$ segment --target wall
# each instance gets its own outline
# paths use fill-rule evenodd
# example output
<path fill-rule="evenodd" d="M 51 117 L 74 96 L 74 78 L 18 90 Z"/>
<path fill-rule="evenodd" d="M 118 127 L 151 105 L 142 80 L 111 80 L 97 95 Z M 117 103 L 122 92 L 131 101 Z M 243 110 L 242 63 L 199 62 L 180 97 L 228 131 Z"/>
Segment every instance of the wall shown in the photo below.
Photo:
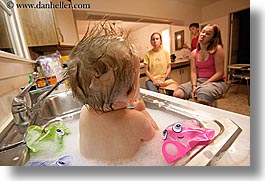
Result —
<path fill-rule="evenodd" d="M 138 52 L 139 57 L 143 58 L 145 53 L 152 48 L 152 47 L 150 43 L 150 37 L 153 32 L 157 32 L 162 33 L 162 31 L 166 29 L 170 29 L 170 25 L 166 24 L 160 24 L 140 23 L 128 22 L 120 23 L 119 21 L 119 26 L 117 29 L 121 28 L 122 29 L 126 29 L 124 30 L 129 31 L 131 30 L 131 37 L 134 44 Z M 78 35 L 81 40 L 82 38 L 86 32 L 88 25 L 93 26 L 99 22 L 97 21 L 93 21 L 77 20 L 77 23 Z M 131 29 L 137 25 L 137 30 Z M 127 25 L 130 24 L 130 26 Z"/>
<path fill-rule="evenodd" d="M 133 40 L 137 50 L 138 50 L 139 56 L 142 58 L 144 58 L 144 54 L 151 49 L 152 49 L 152 47 L 150 43 L 150 38 L 153 32 L 160 32 L 158 33 L 162 34 L 162 31 L 170 28 L 170 26 L 166 24 L 150 24 L 146 26 L 143 26 L 145 27 L 139 29 L 136 31 L 132 32 L 132 34 Z"/>
<path fill-rule="evenodd" d="M 77 20 L 76 22 L 78 37 L 80 41 L 85 34 L 89 25 L 89 22 L 85 20 Z"/>
<path fill-rule="evenodd" d="M 201 21 L 203 22 L 220 18 L 220 17 L 224 17 L 230 14 L 231 13 L 250 8 L 250 0 L 232 0 L 234 1 L 228 0 L 223 0 L 219 1 L 210 5 L 206 6 L 202 8 L 202 17 Z"/>
<path fill-rule="evenodd" d="M 182 26 L 176 26 L 171 29 L 171 53 L 179 54 L 179 51 L 175 52 L 174 49 L 174 32 L 183 29 L 185 30 L 185 40 L 189 45 L 191 40 L 190 34 L 186 29 L 188 25 L 192 22 L 199 22 L 200 24 L 213 23 L 218 24 L 221 28 L 225 54 L 225 59 L 226 65 L 228 61 L 228 57 L 229 49 L 228 51 L 229 35 L 229 17 L 230 13 L 238 11 L 245 9 L 250 8 L 250 0 L 236 0 L 232 1 L 228 0 L 221 0 L 217 2 L 207 6 L 200 8 L 183 3 L 176 0 L 156 0 L 155 3 L 151 0 L 120 1 L 116 0 L 109 1 L 99 0 L 89 0 L 85 1 L 81 0 L 72 0 L 72 3 L 89 3 L 91 8 L 91 12 L 98 12 L 128 14 L 132 15 L 154 17 L 168 19 L 172 19 L 183 22 Z M 141 56 L 149 47 L 149 42 L 147 43 L 144 39 L 140 39 L 137 41 L 143 45 L 137 47 L 140 52 Z M 144 31 L 142 38 L 148 36 Z M 146 30 L 137 30 L 141 32 Z M 137 35 L 138 33 L 134 33 Z"/>
<path fill-rule="evenodd" d="M 196 21 L 200 22 L 201 20 L 202 13 L 200 8 L 186 4 L 184 1 L 180 2 L 176 0 L 141 0 L 127 1 L 113 0 L 109 1 L 103 0 L 72 0 L 72 4 L 81 4 L 86 3 L 90 4 L 90 8 L 89 12 L 97 12 L 114 13 L 118 13 L 126 15 L 133 15 L 152 18 L 156 18 L 160 19 L 161 18 L 170 20 L 174 20 L 180 24 L 176 25 L 187 25 L 191 22 Z"/>
<path fill-rule="evenodd" d="M 147 25 L 142 28 L 138 29 L 132 33 L 132 37 L 134 38 L 134 42 L 141 58 L 143 58 L 145 53 L 149 50 L 153 48 L 152 47 L 150 43 L 150 37 L 153 32 L 157 32 L 161 33 L 164 30 L 169 29 L 170 31 L 170 41 L 171 49 L 169 53 L 172 54 L 176 54 L 177 56 L 181 54 L 181 51 L 175 51 L 175 32 L 182 30 L 184 30 L 184 42 L 188 42 L 186 43 L 190 44 L 190 38 L 191 38 L 189 30 L 187 26 L 178 26 L 163 24 L 151 24 Z"/>
<path fill-rule="evenodd" d="M 0 51 L 0 88 L 1 86 L 0 93 L 0 131 L 6 120 L 10 120 L 11 112 L 11 104 L 14 97 L 15 96 L 19 93 L 19 88 L 25 86 L 28 82 L 29 81 L 28 74 L 33 72 L 33 67 L 32 65 L 33 61 L 26 61 L 23 59 L 18 57 L 11 54 Z"/>
<path fill-rule="evenodd" d="M 189 46 L 191 43 L 191 34 L 189 30 L 188 26 L 172 26 L 170 27 L 171 33 L 171 54 L 175 53 L 174 54 L 178 57 L 181 57 L 182 56 L 182 52 L 181 50 L 175 51 L 175 32 L 177 32 L 183 30 L 184 30 L 184 43 L 186 42 Z"/>
<path fill-rule="evenodd" d="M 131 32 L 131 36 L 134 43 L 138 52 L 139 58 L 143 58 L 145 53 L 152 48 L 151 44 L 150 43 L 150 37 L 153 32 L 157 32 L 162 33 L 163 30 L 169 29 L 171 38 L 170 41 L 171 48 L 169 53 L 171 54 L 173 53 L 177 55 L 181 55 L 181 51 L 175 51 L 175 32 L 182 30 L 184 30 L 184 41 L 188 43 L 189 45 L 191 42 L 191 34 L 190 34 L 188 26 L 179 26 L 164 24 L 145 23 L 127 22 L 118 22 L 120 28 L 128 30 L 132 30 Z M 98 21 L 77 20 L 77 26 L 79 39 L 83 39 L 82 38 L 86 32 L 88 25 L 92 26 L 98 23 Z M 135 28 L 133 29 L 130 28 Z"/>
<path fill-rule="evenodd" d="M 230 13 L 236 12 L 242 10 L 250 8 L 250 1 L 248 0 L 236 0 L 232 1 L 226 0 L 222 0 L 218 2 L 208 6 L 202 8 L 202 21 L 201 25 L 209 23 L 213 23 L 218 24 L 221 30 L 221 34 L 225 53 L 225 65 L 228 65 L 229 55 L 229 42 L 230 22 Z"/>

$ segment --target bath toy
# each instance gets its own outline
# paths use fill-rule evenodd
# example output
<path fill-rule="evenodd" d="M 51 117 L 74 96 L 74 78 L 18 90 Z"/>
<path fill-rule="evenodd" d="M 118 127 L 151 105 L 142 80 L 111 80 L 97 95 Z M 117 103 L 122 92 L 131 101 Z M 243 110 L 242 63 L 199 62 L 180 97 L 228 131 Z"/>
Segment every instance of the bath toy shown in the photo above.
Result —
<path fill-rule="evenodd" d="M 185 125 L 185 121 L 180 123 L 181 122 L 177 122 L 168 126 L 163 132 L 162 136 L 164 141 L 162 145 L 162 153 L 167 163 L 170 164 L 174 163 L 180 159 L 184 156 L 191 150 L 198 145 L 208 145 L 213 138 L 215 134 L 215 131 L 211 129 L 199 127 L 195 120 L 188 120 L 186 121 L 190 123 L 187 125 Z"/>
<path fill-rule="evenodd" d="M 44 128 L 40 126 L 34 125 L 29 126 L 27 130 L 26 143 L 27 147 L 33 152 L 38 152 L 42 150 L 47 150 L 47 147 L 51 147 L 55 148 L 59 151 L 63 146 L 63 137 L 66 135 L 70 134 L 70 132 L 68 128 L 63 123 L 59 121 L 60 122 L 53 122 L 46 127 Z"/>
<path fill-rule="evenodd" d="M 66 155 L 66 156 L 61 157 L 55 160 L 49 161 L 41 161 L 29 162 L 25 165 L 28 166 L 71 166 L 71 162 L 73 158 L 70 156 Z"/>

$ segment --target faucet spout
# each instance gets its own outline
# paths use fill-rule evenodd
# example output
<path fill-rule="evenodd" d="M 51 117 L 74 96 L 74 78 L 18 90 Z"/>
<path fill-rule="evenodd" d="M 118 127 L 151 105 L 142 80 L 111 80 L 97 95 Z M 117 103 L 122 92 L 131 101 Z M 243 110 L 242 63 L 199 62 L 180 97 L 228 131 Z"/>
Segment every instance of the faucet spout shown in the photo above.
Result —
<path fill-rule="evenodd" d="M 34 103 L 30 109 L 29 108 L 30 116 L 30 124 L 34 124 L 36 120 L 37 116 L 38 112 L 39 113 L 42 106 L 48 96 L 61 84 L 69 77 L 67 76 L 66 76 L 59 81 L 51 88 L 47 91 L 46 91 L 41 95 L 40 96 L 35 104 Z"/>
<path fill-rule="evenodd" d="M 40 96 L 37 102 L 34 105 L 31 101 L 31 106 L 28 106 L 25 100 L 25 96 L 28 92 L 30 88 L 34 85 L 38 78 L 38 75 L 35 71 L 33 74 L 34 78 L 33 82 L 26 86 L 21 93 L 20 93 L 13 99 L 12 106 L 12 111 L 13 117 L 14 122 L 18 129 L 20 133 L 20 134 L 24 134 L 24 138 L 27 129 L 30 124 L 34 123 L 37 117 L 37 112 L 38 114 L 43 103 L 46 99 L 59 85 L 65 81 L 68 77 L 66 76 L 61 80 L 56 83 L 52 88 L 47 91 L 43 92 Z"/>
<path fill-rule="evenodd" d="M 39 107 L 43 102 L 46 98 L 47 97 L 62 83 L 69 77 L 67 76 L 66 76 L 59 81 L 50 89 L 45 93 L 42 95 L 40 97 L 36 103 L 32 106 L 31 111 Z"/>
<path fill-rule="evenodd" d="M 26 129 L 29 123 L 29 115 L 28 108 L 29 108 L 24 99 L 25 96 L 33 85 L 35 84 L 38 78 L 38 73 L 36 72 L 34 72 L 32 73 L 33 77 L 33 81 L 29 84 L 13 99 L 12 103 L 12 107 L 11 111 L 13 115 L 15 125 L 17 126 L 20 133 L 25 133 L 25 129 Z"/>
<path fill-rule="evenodd" d="M 25 96 L 33 85 L 34 85 L 39 77 L 37 72 L 34 72 L 32 73 L 33 77 L 33 81 L 24 88 L 16 97 L 19 98 L 24 98 Z"/>

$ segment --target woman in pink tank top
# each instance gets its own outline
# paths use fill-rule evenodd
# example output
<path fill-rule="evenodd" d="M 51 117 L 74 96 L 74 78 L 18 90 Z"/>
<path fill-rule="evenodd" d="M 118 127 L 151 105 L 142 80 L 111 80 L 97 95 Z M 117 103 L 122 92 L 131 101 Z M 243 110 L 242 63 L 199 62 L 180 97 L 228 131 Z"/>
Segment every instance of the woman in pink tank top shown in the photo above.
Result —
<path fill-rule="evenodd" d="M 224 53 L 220 29 L 217 24 L 207 24 L 200 33 L 198 43 L 196 49 L 192 51 L 191 58 L 191 81 L 180 85 L 174 92 L 175 97 L 187 99 L 192 98 L 197 100 L 197 102 L 209 105 L 216 99 L 217 99 L 224 94 L 226 90 L 224 68 Z"/>

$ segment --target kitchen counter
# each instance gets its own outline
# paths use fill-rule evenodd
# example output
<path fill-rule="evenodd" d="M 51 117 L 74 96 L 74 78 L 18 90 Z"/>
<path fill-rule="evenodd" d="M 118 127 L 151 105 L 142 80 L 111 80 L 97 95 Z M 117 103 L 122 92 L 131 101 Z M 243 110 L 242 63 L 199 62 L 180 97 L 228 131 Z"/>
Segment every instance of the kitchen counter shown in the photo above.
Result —
<path fill-rule="evenodd" d="M 193 110 L 196 110 L 196 114 L 201 114 L 216 120 L 221 119 L 229 119 L 243 130 L 241 132 L 236 139 L 232 142 L 230 147 L 215 158 L 211 165 L 218 166 L 250 166 L 250 117 L 243 115 L 227 111 L 212 107 L 181 99 L 150 91 L 141 88 L 141 93 L 146 94 L 162 99 L 169 101 L 185 106 Z"/>
<path fill-rule="evenodd" d="M 189 59 L 177 59 L 176 61 L 171 63 L 171 68 L 174 69 L 186 66 L 189 66 L 190 64 L 190 63 Z M 145 76 L 144 63 L 140 63 L 140 73 L 141 77 Z"/>

